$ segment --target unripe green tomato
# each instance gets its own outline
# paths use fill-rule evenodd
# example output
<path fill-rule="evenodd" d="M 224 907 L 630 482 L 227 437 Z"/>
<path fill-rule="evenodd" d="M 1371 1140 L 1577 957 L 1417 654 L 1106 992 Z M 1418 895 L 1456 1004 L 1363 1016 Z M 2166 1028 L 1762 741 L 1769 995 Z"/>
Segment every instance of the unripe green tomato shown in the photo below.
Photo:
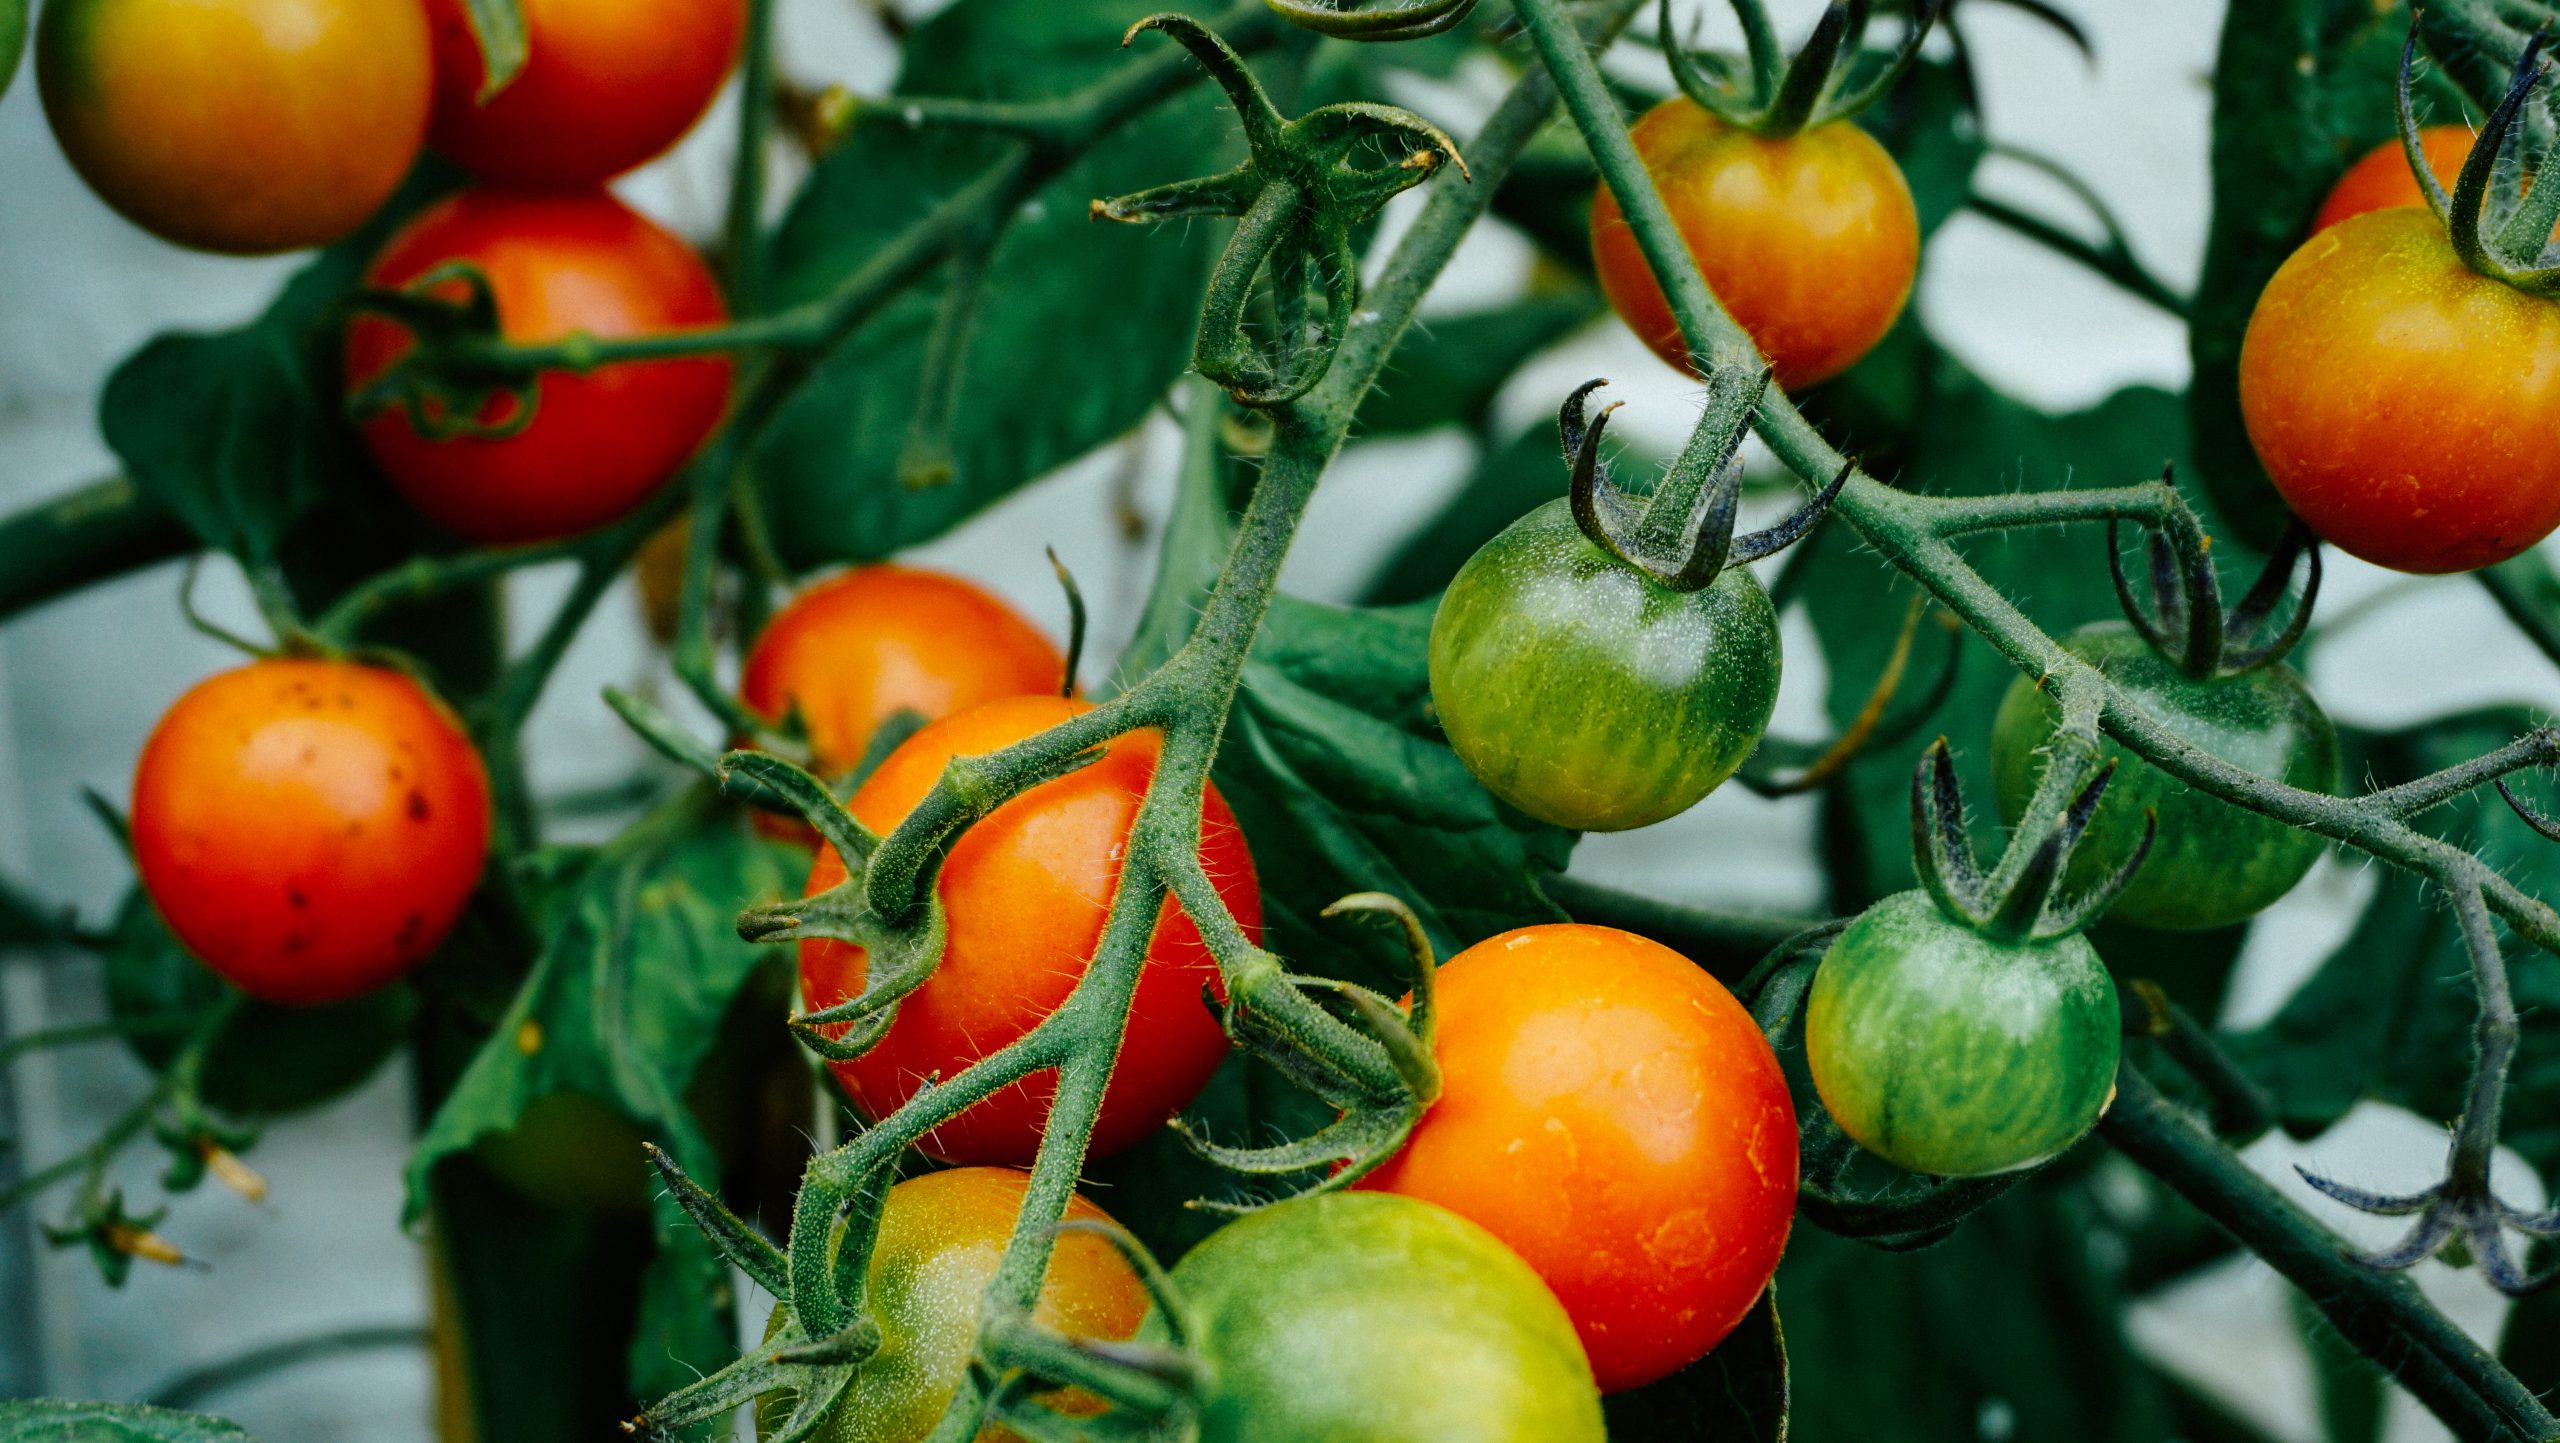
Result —
<path fill-rule="evenodd" d="M 1431 633 L 1429 667 L 1434 703 L 1451 745 L 1478 780 L 1497 796 L 1540 820 L 1578 830 L 1615 831 L 1656 823 L 1689 808 L 1733 774 L 1760 741 L 1774 706 L 1782 660 L 1776 615 L 1766 592 L 1744 567 L 1728 568 L 1702 591 L 1677 592 L 1606 552 L 1577 528 L 1567 499 L 1531 511 L 1481 548 L 1454 577 L 1439 606 Z"/>
<path fill-rule="evenodd" d="M 1592 1370 L 1563 1308 L 1530 1267 L 1485 1229 L 1434 1204 L 1394 1194 L 1361 1192 L 1302 1197 L 1255 1211 L 1220 1229 L 1183 1258 L 1171 1275 L 1193 1329 L 1188 1343 L 1207 1367 L 1196 1443 L 1604 1443 L 1603 1418 Z M 1150 1318 L 1146 1335 L 1164 1341 L 1162 1318 Z"/>
<path fill-rule="evenodd" d="M 2165 929 L 2206 929 L 2242 921 L 2276 901 L 2300 881 L 2326 846 L 2322 838 L 2230 804 L 2155 768 L 2109 741 L 2102 742 L 2103 754 L 2121 762 L 2070 864 L 2065 886 L 2086 889 L 2115 874 L 2139 846 L 2147 808 L 2157 814 L 2157 833 L 2145 863 L 2106 913 L 2111 920 Z M 2280 663 L 2238 676 L 2202 681 L 2189 678 L 2122 622 L 2083 628 L 2062 640 L 2066 649 L 2087 660 L 2177 736 L 2245 770 L 2307 790 L 2329 793 L 2340 784 L 2337 732 L 2297 673 Z M 1994 721 L 1991 758 L 1998 810 L 2013 825 L 2024 815 L 2040 773 L 2040 755 L 2059 716 L 2052 700 L 2023 676 L 2007 692 Z"/>
<path fill-rule="evenodd" d="M 1819 965 L 1804 1017 L 1808 1065 L 1822 1101 L 1838 1126 L 1866 1149 L 1912 1172 L 1958 1177 L 1995 1174 L 2033 1165 L 2061 1153 L 2094 1125 L 2113 1093 L 2121 1025 L 2115 986 L 2090 943 L 2082 936 L 2015 944 L 1996 941 L 1947 916 L 1930 896 L 1918 890 L 1892 895 L 1869 908 L 1834 941 Z"/>

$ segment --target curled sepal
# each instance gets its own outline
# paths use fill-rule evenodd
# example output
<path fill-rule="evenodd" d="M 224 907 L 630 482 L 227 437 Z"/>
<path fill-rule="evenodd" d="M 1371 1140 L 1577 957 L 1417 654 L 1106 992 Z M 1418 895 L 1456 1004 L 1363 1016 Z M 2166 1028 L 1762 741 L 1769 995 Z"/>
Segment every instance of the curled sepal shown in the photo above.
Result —
<path fill-rule="evenodd" d="M 1396 0 L 1367 9 L 1301 0 L 1265 0 L 1271 10 L 1293 24 L 1334 38 L 1363 42 L 1388 42 L 1424 38 L 1447 32 L 1463 23 L 1475 9 L 1478 0 Z"/>
<path fill-rule="evenodd" d="M 2168 526 L 2147 531 L 2149 599 L 2139 595 L 2123 564 L 2120 520 L 2110 517 L 2106 540 L 2111 580 L 2126 618 L 2149 645 L 2189 677 L 2202 681 L 2238 675 L 2279 662 L 2306 633 L 2323 575 L 2317 539 L 2298 520 L 2287 528 L 2262 570 L 2238 604 L 2226 610 L 2219 578 L 2213 564 L 2210 541 L 2182 511 Z M 2284 607 L 2295 571 L 2304 570 L 2304 584 L 2292 607 Z"/>
<path fill-rule="evenodd" d="M 2457 256 L 2471 269 L 2533 294 L 2560 293 L 2560 266 L 2538 265 L 2551 234 L 2553 200 L 2527 190 L 2522 197 L 2494 197 L 2502 151 L 2542 74 L 2541 54 L 2550 37 L 2547 29 L 2534 31 L 2521 48 L 2500 101 L 2487 116 L 2449 193 L 2425 159 L 2412 93 L 2420 24 L 2413 18 L 2397 75 L 2395 112 L 2402 148 L 2424 200 L 2444 227 Z M 2506 225 L 2494 229 L 2489 223 L 2493 200 L 2505 201 Z M 2534 165 L 2518 167 L 2528 186 Z"/>
<path fill-rule="evenodd" d="M 1362 102 L 1330 105 L 1284 120 L 1236 53 L 1207 28 L 1183 15 L 1158 14 L 1139 21 L 1127 34 L 1160 30 L 1184 45 L 1226 92 L 1242 120 L 1249 156 L 1235 171 L 1093 202 L 1093 217 L 1130 223 L 1200 215 L 1233 216 L 1240 221 L 1211 278 L 1195 343 L 1194 368 L 1246 406 L 1272 407 L 1297 399 L 1321 381 L 1356 315 L 1359 281 L 1351 234 L 1396 195 L 1450 162 L 1467 171 L 1454 141 L 1441 129 L 1400 108 Z M 1268 319 L 1254 313 L 1257 296 L 1268 302 Z M 1255 326 L 1267 326 L 1267 341 L 1255 341 Z"/>
<path fill-rule="evenodd" d="M 1964 805 L 1946 738 L 1941 735 L 1924 751 L 1912 781 L 1912 829 L 1915 870 L 1922 885 L 1945 913 L 1971 922 L 1987 912 L 1987 887 L 1976 863 L 1966 821 Z"/>
<path fill-rule="evenodd" d="M 2494 1288 L 2513 1297 L 2539 1292 L 2560 1278 L 2560 1270 L 2534 1275 L 2518 1262 L 2505 1237 L 2510 1228 L 2531 1238 L 2560 1237 L 2560 1209 L 2537 1213 L 2510 1206 L 2488 1190 L 2484 1178 L 2475 1186 L 2463 1187 L 2451 1179 L 2414 1194 L 2389 1195 L 2352 1187 L 2296 1167 L 2305 1182 L 2328 1197 L 2366 1214 L 2392 1217 L 2415 1216 L 2418 1220 L 2400 1242 L 2378 1251 L 2346 1250 L 2350 1259 L 2377 1271 L 2401 1271 L 2459 1241 Z"/>
<path fill-rule="evenodd" d="M 2110 878 L 2079 898 L 2064 902 L 2058 890 L 2073 849 L 2083 836 L 2119 764 L 2111 758 L 2084 784 L 2049 831 L 2034 841 L 2006 891 L 1980 929 L 1988 936 L 2010 942 L 2053 940 L 2086 929 L 2116 899 L 2148 856 L 2156 829 L 2156 814 L 2146 810 L 2145 830 L 2129 859 Z"/>
<path fill-rule="evenodd" d="M 789 1296 L 788 1269 L 786 1257 L 754 1229 L 736 1216 L 718 1196 L 692 1180 L 663 1148 L 644 1142 L 645 1155 L 672 1197 L 719 1254 L 759 1286 L 776 1297 Z"/>
<path fill-rule="evenodd" d="M 1107 1406 L 1104 1416 L 1114 1424 L 1137 1423 L 1152 1429 L 1195 1414 L 1208 1380 L 1199 1361 L 1183 1348 L 1151 1342 L 1069 1337 L 1015 1307 L 990 1307 L 979 1331 L 978 1354 L 995 1371 L 1075 1389 Z M 1056 1434 L 1044 1425 L 1064 1418 L 1027 1387 L 1003 1388 L 989 1406 L 989 1418 L 1035 1437 L 1091 1437 L 1089 1433 Z"/>
<path fill-rule="evenodd" d="M 2147 813 L 2145 833 L 2126 864 L 2107 880 L 2076 899 L 2057 896 L 2074 848 L 2084 835 L 2116 767 L 2112 760 L 2097 770 L 2055 818 L 2040 831 L 2030 824 L 2014 835 L 2000 869 L 1986 877 L 1973 854 L 1960 788 L 1946 741 L 1942 736 L 1925 751 L 1913 780 L 1914 865 L 1922 884 L 1944 913 L 1988 937 L 2009 943 L 2051 941 L 2084 930 L 2112 903 L 2148 856 L 2157 819 Z"/>
<path fill-rule="evenodd" d="M 1436 1016 L 1436 956 L 1422 920 L 1404 900 L 1385 892 L 1364 892 L 1344 896 L 1323 909 L 1320 915 L 1326 918 L 1342 916 L 1371 916 L 1385 919 L 1397 926 L 1409 964 L 1407 979 L 1412 995 L 1406 1012 L 1397 1019 L 1401 1028 L 1427 1049 L 1433 1039 Z"/>
<path fill-rule="evenodd" d="M 1855 116 L 1883 98 L 1917 58 L 1926 37 L 1945 9 L 1945 0 L 1916 0 L 1901 42 L 1863 82 L 1848 85 L 1873 14 L 1873 0 L 1841 0 L 1826 7 L 1806 42 L 1791 58 L 1783 55 L 1762 0 L 1732 0 L 1744 32 L 1748 63 L 1737 76 L 1732 66 L 1703 64 L 1673 37 L 1669 0 L 1663 0 L 1659 23 L 1660 42 L 1678 86 L 1691 100 L 1728 124 L 1775 139 Z"/>
<path fill-rule="evenodd" d="M 2514 813 L 2529 827 L 2547 840 L 2560 842 L 2560 819 L 2556 819 L 2519 797 L 2509 786 L 2504 777 L 2493 781 L 2497 791 Z"/>
<path fill-rule="evenodd" d="M 683 1431 L 723 1417 L 769 1394 L 789 1393 L 793 1404 L 774 1426 L 758 1428 L 762 1443 L 802 1443 L 819 1433 L 852 1382 L 859 1364 L 877 1350 L 878 1329 L 865 1318 L 872 1346 L 866 1351 L 840 1346 L 826 1352 L 839 1359 L 858 1350 L 861 1355 L 848 1361 L 795 1361 L 795 1356 L 809 1352 L 811 1341 L 794 1318 L 762 1346 L 716 1372 L 656 1401 L 636 1419 L 624 1425 L 625 1433 L 680 1437 Z"/>
<path fill-rule="evenodd" d="M 532 422 L 537 402 L 539 375 L 509 368 L 471 365 L 464 357 L 471 349 L 503 343 L 496 299 L 487 276 L 475 265 L 457 261 L 438 266 L 400 290 L 363 289 L 346 302 L 350 311 L 377 315 L 409 331 L 414 345 L 349 397 L 347 414 L 358 423 L 397 408 L 417 432 L 425 440 L 499 439 L 519 434 Z M 459 297 L 439 293 L 459 286 Z"/>
<path fill-rule="evenodd" d="M 798 788 L 801 801 L 823 798 L 840 823 L 827 838 L 847 867 L 847 879 L 815 895 L 779 901 L 748 910 L 737 921 L 738 936 L 752 943 L 776 943 L 821 939 L 860 945 L 866 952 L 864 988 L 856 997 L 794 1017 L 788 1025 L 805 1046 L 827 1062 L 849 1061 L 874 1047 L 894 1021 L 897 1004 L 924 984 L 939 964 L 947 937 L 947 918 L 939 897 L 929 890 L 922 906 L 897 919 L 882 916 L 869 902 L 868 870 L 876 854 L 871 835 L 852 820 L 814 778 L 785 762 L 757 753 L 735 753 L 726 761 Z M 803 811 L 816 822 L 825 812 Z"/>

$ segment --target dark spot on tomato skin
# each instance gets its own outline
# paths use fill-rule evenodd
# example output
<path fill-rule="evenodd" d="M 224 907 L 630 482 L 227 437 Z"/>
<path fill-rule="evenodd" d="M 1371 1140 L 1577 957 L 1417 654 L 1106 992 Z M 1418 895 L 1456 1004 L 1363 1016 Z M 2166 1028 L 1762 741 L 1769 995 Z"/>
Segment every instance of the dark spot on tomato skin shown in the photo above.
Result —
<path fill-rule="evenodd" d="M 287 894 L 289 905 L 296 909 L 305 909 L 310 905 L 307 896 L 300 888 L 288 888 Z"/>
<path fill-rule="evenodd" d="M 306 934 L 288 934 L 283 943 L 283 950 L 288 954 L 298 954 L 304 952 L 311 946 L 313 938 Z"/>
<path fill-rule="evenodd" d="M 423 914 L 412 912 L 404 918 L 395 936 L 395 946 L 405 949 L 415 943 L 424 931 L 425 921 Z"/>
<path fill-rule="evenodd" d="M 422 824 L 430 820 L 431 808 L 423 792 L 414 788 L 408 793 L 406 811 L 411 820 Z"/>

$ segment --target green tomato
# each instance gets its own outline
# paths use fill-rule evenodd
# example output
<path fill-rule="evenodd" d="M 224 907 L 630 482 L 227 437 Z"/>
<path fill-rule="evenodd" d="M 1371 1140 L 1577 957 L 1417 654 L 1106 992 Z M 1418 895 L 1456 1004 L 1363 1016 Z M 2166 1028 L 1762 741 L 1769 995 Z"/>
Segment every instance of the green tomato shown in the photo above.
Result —
<path fill-rule="evenodd" d="M 1527 1264 L 1484 1229 L 1436 1205 L 1393 1194 L 1335 1192 L 1267 1206 L 1222 1228 L 1188 1254 L 1171 1275 L 1194 1328 L 1190 1343 L 1211 1370 L 1196 1443 L 1602 1443 L 1606 1435 L 1593 1374 L 1563 1308 Z"/>
<path fill-rule="evenodd" d="M 2121 1027 L 2115 985 L 2084 936 L 2015 944 L 1991 940 L 1949 916 L 1923 891 L 1888 896 L 1864 912 L 1835 940 L 1819 964 L 1805 1014 L 1806 1058 L 1819 1095 L 1837 1125 L 1866 1149 L 1912 1172 L 1976 1177 L 2031 1166 L 2058 1154 L 2093 1127 L 2113 1093 Z"/>
<path fill-rule="evenodd" d="M 2072 859 L 2065 885 L 2080 889 L 2098 884 L 2123 866 L 2141 840 L 2146 808 L 2157 813 L 2157 833 L 2149 857 L 2107 914 L 2111 920 L 2165 929 L 2210 929 L 2244 920 L 2276 901 L 2300 881 L 2326 846 L 2322 838 L 2237 807 L 2174 778 L 2107 741 L 2103 753 L 2122 761 Z M 2338 787 L 2340 767 L 2337 732 L 2297 673 L 2279 663 L 2239 676 L 2206 681 L 2189 679 L 2124 623 L 2084 627 L 2063 640 L 2064 647 L 2090 662 L 2179 737 L 2238 767 L 2300 788 L 2327 793 Z M 2057 713 L 2050 699 L 2023 676 L 2006 694 L 1994 722 L 1991 760 L 1999 813 L 2014 825 L 2028 806 Z"/>
<path fill-rule="evenodd" d="M 1579 531 L 1563 498 L 1531 511 L 1481 548 L 1454 577 L 1436 612 L 1429 648 L 1430 681 L 1440 720 L 1457 755 L 1490 791 L 1535 818 L 1578 830 L 1613 831 L 1648 825 L 1684 811 L 1732 775 L 1759 743 L 1774 706 L 1782 660 L 1776 615 L 1767 594 L 1744 567 L 1729 568 L 1702 591 L 1679 593 L 1609 554 Z"/>

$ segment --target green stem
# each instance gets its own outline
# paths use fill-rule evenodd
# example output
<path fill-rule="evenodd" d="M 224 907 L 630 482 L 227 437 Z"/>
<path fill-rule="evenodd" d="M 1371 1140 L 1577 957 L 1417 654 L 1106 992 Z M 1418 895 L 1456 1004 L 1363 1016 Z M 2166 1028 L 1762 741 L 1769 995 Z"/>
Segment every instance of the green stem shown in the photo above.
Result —
<path fill-rule="evenodd" d="M 0 621 L 39 607 L 64 595 L 196 550 L 197 543 L 183 525 L 130 479 L 116 475 L 41 502 L 0 521 Z"/>
<path fill-rule="evenodd" d="M 768 140 L 776 111 L 775 92 L 776 61 L 773 39 L 775 0 L 749 0 L 743 48 L 739 129 L 724 227 L 724 255 L 729 303 L 734 314 L 752 316 L 760 310 L 766 258 L 763 213 L 768 173 Z"/>

